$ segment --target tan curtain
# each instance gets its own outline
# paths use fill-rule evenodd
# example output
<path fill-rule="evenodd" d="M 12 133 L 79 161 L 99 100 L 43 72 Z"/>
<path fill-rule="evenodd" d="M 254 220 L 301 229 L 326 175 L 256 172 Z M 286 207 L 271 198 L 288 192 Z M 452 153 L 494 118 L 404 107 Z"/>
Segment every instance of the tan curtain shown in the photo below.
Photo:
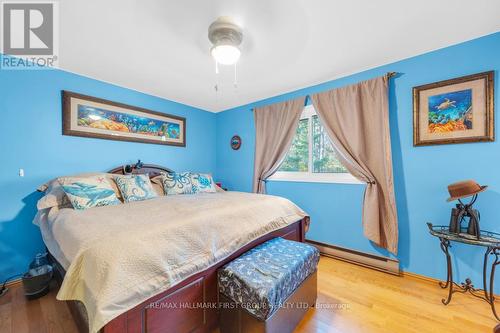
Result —
<path fill-rule="evenodd" d="M 363 219 L 364 235 L 379 246 L 387 249 L 397 255 L 398 243 L 398 233 L 397 216 L 394 193 L 388 107 L 388 80 L 386 76 L 362 82 L 357 84 L 312 95 L 312 100 L 317 113 L 323 125 L 331 139 L 339 155 L 340 160 L 355 177 L 367 183 L 364 196 L 363 211 Z"/>
<path fill-rule="evenodd" d="M 256 193 L 265 193 L 265 180 L 276 172 L 287 153 L 291 145 L 304 107 L 305 96 L 297 99 L 293 100 L 261 107 L 254 110 L 254 114 L 256 133 L 253 190 Z"/>

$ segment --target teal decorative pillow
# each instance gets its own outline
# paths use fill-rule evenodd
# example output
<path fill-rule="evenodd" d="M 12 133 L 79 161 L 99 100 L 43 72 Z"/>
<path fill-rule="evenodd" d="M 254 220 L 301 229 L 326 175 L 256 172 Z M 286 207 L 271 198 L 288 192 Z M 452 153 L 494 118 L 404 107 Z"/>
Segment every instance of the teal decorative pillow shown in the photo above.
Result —
<path fill-rule="evenodd" d="M 153 188 L 150 180 L 148 175 L 144 174 L 140 175 L 117 175 L 113 177 L 115 181 L 125 202 L 140 201 L 150 199 L 157 197 L 157 194 Z"/>
<path fill-rule="evenodd" d="M 82 210 L 93 207 L 121 204 L 121 202 L 117 197 L 111 185 L 105 177 L 101 176 L 94 176 L 92 177 L 79 178 L 75 177 L 67 177 L 59 178 L 58 181 L 63 189 L 74 208 L 78 210 Z"/>
<path fill-rule="evenodd" d="M 189 171 L 181 173 L 167 173 L 163 174 L 162 181 L 163 187 L 166 195 L 187 194 L 191 194 L 196 193 L 193 191 L 193 187 Z"/>
<path fill-rule="evenodd" d="M 202 193 L 206 192 L 211 193 L 215 193 L 216 189 L 212 176 L 209 174 L 195 173 L 191 173 L 191 180 L 194 194 L 195 193 Z"/>

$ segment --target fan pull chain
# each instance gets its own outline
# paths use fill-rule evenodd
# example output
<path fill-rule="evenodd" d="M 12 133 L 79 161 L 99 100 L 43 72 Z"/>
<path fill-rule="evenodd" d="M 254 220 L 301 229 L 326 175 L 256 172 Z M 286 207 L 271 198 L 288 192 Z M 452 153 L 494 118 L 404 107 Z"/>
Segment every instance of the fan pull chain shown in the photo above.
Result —
<path fill-rule="evenodd" d="M 234 83 L 233 81 L 234 88 L 238 88 L 237 77 L 236 62 L 234 65 Z"/>
<path fill-rule="evenodd" d="M 215 99 L 216 105 L 218 105 L 219 99 L 219 70 L 218 63 L 215 59 L 215 83 L 214 87 L 215 95 Z"/>

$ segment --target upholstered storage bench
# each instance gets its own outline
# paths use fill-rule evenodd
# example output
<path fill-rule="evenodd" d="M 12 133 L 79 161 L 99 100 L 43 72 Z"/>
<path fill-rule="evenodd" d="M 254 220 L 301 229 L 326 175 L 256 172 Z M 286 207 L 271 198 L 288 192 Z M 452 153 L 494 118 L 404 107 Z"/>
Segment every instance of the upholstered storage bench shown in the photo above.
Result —
<path fill-rule="evenodd" d="M 319 251 L 314 247 L 303 243 L 276 238 L 262 244 L 247 252 L 218 270 L 218 277 L 220 312 L 220 333 L 275 332 L 279 333 L 292 332 L 308 309 L 315 304 L 317 295 L 317 279 L 316 272 L 319 259 Z"/>

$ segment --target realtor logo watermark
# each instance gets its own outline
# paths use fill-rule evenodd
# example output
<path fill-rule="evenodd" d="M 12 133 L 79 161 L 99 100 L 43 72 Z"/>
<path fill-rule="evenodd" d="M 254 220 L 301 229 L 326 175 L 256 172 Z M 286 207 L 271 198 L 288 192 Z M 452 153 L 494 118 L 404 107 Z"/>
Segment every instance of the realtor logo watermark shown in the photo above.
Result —
<path fill-rule="evenodd" d="M 58 66 L 58 3 L 45 1 L 43 2 L 33 2 L 5 1 L 1 2 L 2 34 L 2 57 L 0 65 L 0 69 L 4 70 L 9 69 L 20 69 L 24 70 L 31 69 L 50 69 Z"/>

